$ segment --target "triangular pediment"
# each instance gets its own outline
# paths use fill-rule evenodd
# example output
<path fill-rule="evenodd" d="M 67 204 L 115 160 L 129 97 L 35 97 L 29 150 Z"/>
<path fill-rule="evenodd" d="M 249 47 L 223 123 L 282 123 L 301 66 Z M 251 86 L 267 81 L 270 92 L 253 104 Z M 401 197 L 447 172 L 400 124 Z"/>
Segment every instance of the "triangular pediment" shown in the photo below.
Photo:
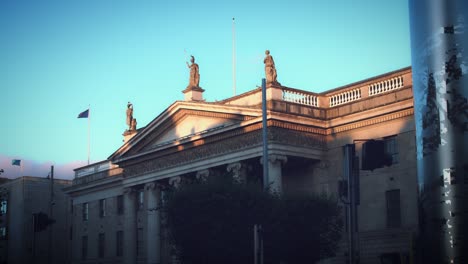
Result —
<path fill-rule="evenodd" d="M 220 116 L 205 116 L 201 113 L 194 114 L 186 114 L 179 120 L 174 124 L 163 131 L 158 132 L 162 132 L 156 137 L 148 144 L 142 150 L 147 150 L 158 146 L 168 144 L 172 142 L 179 141 L 185 138 L 193 136 L 200 135 L 206 132 L 211 131 L 234 124 L 234 123 L 238 123 L 242 120 L 236 119 L 228 118 Z"/>
<path fill-rule="evenodd" d="M 219 130 L 239 124 L 244 121 L 257 117 L 261 112 L 257 109 L 240 109 L 236 107 L 213 105 L 200 103 L 195 105 L 179 102 L 170 107 L 141 130 L 113 154 L 108 158 L 111 160 L 117 160 L 151 152 L 159 148 L 180 144 L 192 138 L 201 137 L 214 133 Z"/>

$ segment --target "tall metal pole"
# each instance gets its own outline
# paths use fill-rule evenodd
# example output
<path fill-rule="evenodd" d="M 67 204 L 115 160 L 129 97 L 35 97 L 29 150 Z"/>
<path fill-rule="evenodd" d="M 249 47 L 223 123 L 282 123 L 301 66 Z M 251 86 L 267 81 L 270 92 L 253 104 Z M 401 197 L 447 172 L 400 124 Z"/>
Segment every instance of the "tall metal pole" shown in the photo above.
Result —
<path fill-rule="evenodd" d="M 31 262 L 35 261 L 36 257 L 36 223 L 37 220 L 36 215 L 34 212 L 32 215 L 32 232 L 33 236 L 32 241 L 32 258 Z"/>
<path fill-rule="evenodd" d="M 263 252 L 263 234 L 262 225 L 256 224 L 254 226 L 254 264 L 262 264 L 264 263 Z"/>
<path fill-rule="evenodd" d="M 452 0 L 448 1 L 438 0 L 409 0 L 411 35 L 412 67 L 417 149 L 417 162 L 420 209 L 420 232 L 421 238 L 420 253 L 421 263 L 468 263 L 468 195 L 468 158 L 468 0 Z"/>
<path fill-rule="evenodd" d="M 53 220 L 53 216 L 54 196 L 54 167 L 55 166 L 51 165 L 50 178 L 50 192 L 49 211 L 49 218 Z M 48 263 L 52 263 L 52 252 L 53 246 L 52 248 L 53 236 L 53 225 L 49 225 L 49 229 L 48 248 Z"/>
<path fill-rule="evenodd" d="M 89 104 L 88 111 L 88 119 L 87 117 L 88 121 L 88 159 L 87 161 L 89 166 L 90 162 L 90 111 L 91 113 L 90 109 L 90 105 Z"/>
<path fill-rule="evenodd" d="M 355 144 L 348 144 L 343 147 L 344 156 L 343 169 L 343 177 L 347 180 L 348 186 L 348 192 L 349 202 L 347 207 L 348 233 L 348 259 L 350 264 L 354 264 L 355 246 L 355 225 L 356 209 L 355 184 L 355 180 L 353 176 L 353 171 L 355 151 Z"/>
<path fill-rule="evenodd" d="M 232 21 L 232 60 L 233 64 L 232 66 L 233 90 L 233 94 L 235 97 L 236 93 L 236 44 L 235 25 L 235 19 L 233 16 Z"/>
<path fill-rule="evenodd" d="M 268 137 L 267 130 L 267 114 L 266 87 L 266 80 L 264 77 L 262 80 L 262 128 L 263 150 L 263 181 L 264 187 L 266 190 L 269 186 L 269 180 L 268 161 L 269 163 L 268 156 L 268 144 L 267 135 Z"/>

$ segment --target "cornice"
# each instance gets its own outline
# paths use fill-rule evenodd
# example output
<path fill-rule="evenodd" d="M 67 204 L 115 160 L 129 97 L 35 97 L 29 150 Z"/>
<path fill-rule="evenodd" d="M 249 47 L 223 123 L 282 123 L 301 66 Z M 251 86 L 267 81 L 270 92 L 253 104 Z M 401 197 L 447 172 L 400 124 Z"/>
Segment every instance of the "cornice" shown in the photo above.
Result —
<path fill-rule="evenodd" d="M 257 145 L 261 145 L 262 141 L 261 136 L 262 123 L 258 122 L 244 127 L 240 127 L 223 133 L 201 138 L 178 145 L 121 162 L 120 166 L 125 168 L 125 177 L 130 177 L 192 162 L 199 160 L 211 158 L 228 153 L 234 152 Z M 269 143 L 277 143 L 294 146 L 306 146 L 321 149 L 325 147 L 326 141 L 325 136 L 343 132 L 367 126 L 378 124 L 413 115 L 413 108 L 409 108 L 403 110 L 368 119 L 357 121 L 353 121 L 347 124 L 328 128 L 313 127 L 311 126 L 272 119 L 268 120 L 268 139 Z"/>
<path fill-rule="evenodd" d="M 329 135 L 347 131 L 354 129 L 357 129 L 363 127 L 374 125 L 409 116 L 413 116 L 414 112 L 414 108 L 408 108 L 410 109 L 405 109 L 400 111 L 388 114 L 383 115 L 378 117 L 372 118 L 367 119 L 354 122 L 347 124 L 329 128 L 326 131 L 327 135 Z"/>
<path fill-rule="evenodd" d="M 63 191 L 69 195 L 73 197 L 79 195 L 85 194 L 101 190 L 111 188 L 112 186 L 119 187 L 121 182 L 123 178 L 122 174 L 114 176 L 110 176 L 103 178 L 99 178 L 95 179 L 91 175 L 83 177 L 88 179 L 84 181 L 73 181 L 73 185 L 69 187 L 64 188 Z"/>
<path fill-rule="evenodd" d="M 261 140 L 261 134 L 259 130 L 255 132 L 245 133 L 242 136 L 235 139 L 223 140 L 218 140 L 216 143 L 196 142 L 192 145 L 188 146 L 178 146 L 176 151 L 172 152 L 171 154 L 154 157 L 144 160 L 138 159 L 127 165 L 123 164 L 125 177 L 131 177 L 176 166 L 200 160 L 218 156 L 227 153 L 232 152 L 255 145 L 260 144 Z"/>
<path fill-rule="evenodd" d="M 321 135 L 326 135 L 326 129 L 318 127 L 314 127 L 290 122 L 277 120 L 269 120 L 267 123 L 270 128 L 270 126 L 282 128 L 295 131 L 303 132 Z"/>
<path fill-rule="evenodd" d="M 229 138 L 214 137 L 208 141 L 201 140 L 189 146 L 179 146 L 176 151 L 170 154 L 151 157 L 147 157 L 133 160 L 131 164 L 123 164 L 125 177 L 131 177 L 153 172 L 194 162 L 217 157 L 227 154 L 236 152 L 258 146 L 262 145 L 262 139 L 261 124 L 256 124 L 243 131 L 238 129 L 235 133 L 231 133 Z M 268 132 L 268 141 L 272 143 L 278 143 L 286 145 L 305 146 L 319 148 L 324 148 L 325 144 L 325 137 L 322 135 L 318 135 L 285 129 L 277 127 L 271 127 Z"/>

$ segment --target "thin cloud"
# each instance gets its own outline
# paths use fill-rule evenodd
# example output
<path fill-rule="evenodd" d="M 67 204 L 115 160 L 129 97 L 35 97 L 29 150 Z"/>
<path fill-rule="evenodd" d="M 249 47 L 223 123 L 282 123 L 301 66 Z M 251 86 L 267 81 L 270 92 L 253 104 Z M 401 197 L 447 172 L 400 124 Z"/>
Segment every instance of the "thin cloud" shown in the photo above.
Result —
<path fill-rule="evenodd" d="M 31 176 L 44 178 L 49 176 L 51 170 L 51 166 L 54 165 L 54 178 L 59 179 L 66 179 L 70 180 L 74 178 L 74 169 L 83 166 L 87 163 L 83 161 L 75 161 L 63 164 L 55 164 L 50 161 L 43 162 L 39 162 L 32 160 L 26 160 L 19 157 L 15 157 L 5 156 L 0 154 L 0 168 L 4 171 L 0 176 L 12 179 L 24 176 Z M 14 159 L 21 159 L 21 166 L 15 166 L 11 165 L 11 161 Z"/>

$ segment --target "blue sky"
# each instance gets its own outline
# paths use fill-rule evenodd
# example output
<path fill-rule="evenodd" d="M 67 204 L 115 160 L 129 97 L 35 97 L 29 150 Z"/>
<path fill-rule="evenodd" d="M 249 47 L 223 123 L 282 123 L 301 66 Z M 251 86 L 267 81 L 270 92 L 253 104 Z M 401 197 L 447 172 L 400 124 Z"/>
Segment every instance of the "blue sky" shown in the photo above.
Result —
<path fill-rule="evenodd" d="M 1 0 L 0 5 L 0 88 L 4 112 L 0 140 L 0 167 L 6 171 L 2 176 L 15 177 L 21 174 L 47 176 L 43 170 L 53 164 L 63 169 L 58 177 L 66 178 L 72 176 L 71 168 L 85 164 L 87 159 L 87 119 L 77 119 L 77 115 L 91 106 L 91 162 L 105 159 L 122 144 L 122 133 L 126 129 L 125 118 L 126 103 L 130 100 L 134 105 L 134 116 L 138 121 L 138 127 L 146 125 L 176 100 L 183 100 L 182 90 L 187 86 L 189 73 L 186 63 L 193 54 L 200 68 L 200 86 L 205 89 L 204 97 L 209 101 L 220 100 L 232 96 L 232 18 L 235 16 L 237 76 L 237 94 L 254 89 L 264 76 L 263 58 L 265 49 L 269 49 L 275 60 L 279 82 L 286 86 L 316 92 L 324 91 L 410 65 L 410 49 L 408 7 L 406 0 L 381 1 L 354 0 L 302 1 L 188 1 L 181 0 L 123 1 L 92 0 L 70 1 L 39 1 Z M 24 160 L 24 171 L 20 172 L 10 164 L 12 158 Z"/>

